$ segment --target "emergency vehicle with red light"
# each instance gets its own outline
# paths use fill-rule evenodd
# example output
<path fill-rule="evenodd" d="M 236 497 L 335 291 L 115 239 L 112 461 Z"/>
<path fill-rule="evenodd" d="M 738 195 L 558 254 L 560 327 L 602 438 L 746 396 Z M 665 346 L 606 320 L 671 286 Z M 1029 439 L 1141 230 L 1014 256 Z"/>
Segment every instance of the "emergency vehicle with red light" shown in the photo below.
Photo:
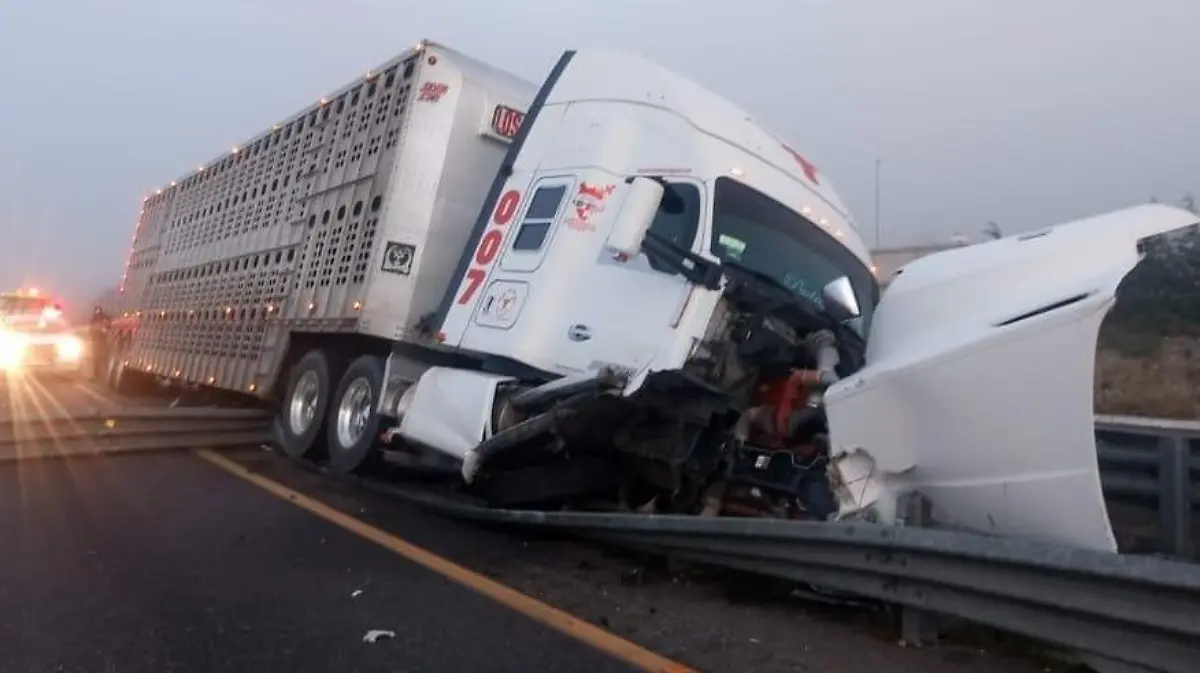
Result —
<path fill-rule="evenodd" d="M 9 376 L 36 373 L 49 373 L 65 375 L 81 375 L 85 347 L 83 341 L 64 317 L 61 303 L 43 295 L 35 287 L 11 293 L 0 294 L 0 372 Z"/>
<path fill-rule="evenodd" d="M 909 264 L 881 296 L 858 225 L 818 165 L 733 103 L 643 58 L 602 49 L 565 52 L 540 87 L 436 43 L 424 42 L 145 196 L 121 288 L 108 381 L 116 387 L 146 376 L 259 396 L 277 404 L 276 445 L 289 456 L 325 462 L 335 472 L 368 471 L 384 460 L 446 466 L 448 485 L 501 507 L 583 507 L 592 502 L 643 512 L 895 521 L 900 497 L 917 490 L 933 503 L 935 518 L 950 525 L 1106 549 L 1114 548 L 1096 465 L 1091 398 L 1095 338 L 1119 281 L 1139 260 L 1139 239 L 1193 223 L 1193 216 L 1164 206 L 1144 206 L 939 254 Z"/>
<path fill-rule="evenodd" d="M 33 315 L 62 316 L 62 304 L 52 298 L 45 295 L 36 287 L 21 288 L 14 292 L 0 293 L 0 316 L 9 315 Z"/>

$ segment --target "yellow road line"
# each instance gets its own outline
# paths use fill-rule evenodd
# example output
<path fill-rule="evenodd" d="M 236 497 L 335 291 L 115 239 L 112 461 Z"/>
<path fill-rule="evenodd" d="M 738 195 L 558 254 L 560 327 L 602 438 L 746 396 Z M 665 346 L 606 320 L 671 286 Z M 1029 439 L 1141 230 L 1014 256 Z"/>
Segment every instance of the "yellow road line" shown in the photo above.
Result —
<path fill-rule="evenodd" d="M 195 453 L 202 459 L 271 493 L 325 520 L 387 549 L 530 618 L 643 671 L 658 673 L 696 673 L 695 670 L 650 651 L 579 618 L 537 600 L 505 585 L 478 574 L 283 485 L 253 472 L 233 461 L 210 450 L 199 450 Z"/>

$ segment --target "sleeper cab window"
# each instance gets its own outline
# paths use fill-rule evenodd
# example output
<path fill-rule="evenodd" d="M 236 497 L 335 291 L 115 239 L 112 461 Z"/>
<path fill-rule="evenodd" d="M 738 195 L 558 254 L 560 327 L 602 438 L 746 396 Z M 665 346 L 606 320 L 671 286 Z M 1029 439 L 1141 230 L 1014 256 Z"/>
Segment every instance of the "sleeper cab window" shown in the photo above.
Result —
<path fill-rule="evenodd" d="M 548 237 L 560 205 L 567 190 L 567 184 L 553 184 L 537 188 L 523 219 L 513 243 L 513 250 L 520 252 L 535 252 L 541 249 Z"/>

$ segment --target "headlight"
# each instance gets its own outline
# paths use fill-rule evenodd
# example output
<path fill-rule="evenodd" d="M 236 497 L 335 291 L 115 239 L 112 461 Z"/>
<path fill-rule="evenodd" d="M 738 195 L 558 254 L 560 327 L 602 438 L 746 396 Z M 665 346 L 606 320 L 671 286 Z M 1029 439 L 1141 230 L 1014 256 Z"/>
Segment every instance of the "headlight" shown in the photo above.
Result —
<path fill-rule="evenodd" d="M 0 332 L 0 370 L 14 370 L 20 367 L 24 358 L 25 350 L 25 344 L 23 340 L 11 334 Z"/>
<path fill-rule="evenodd" d="M 59 340 L 56 345 L 58 355 L 61 359 L 70 360 L 76 360 L 80 358 L 83 352 L 83 343 L 81 339 L 73 337 L 65 337 Z"/>

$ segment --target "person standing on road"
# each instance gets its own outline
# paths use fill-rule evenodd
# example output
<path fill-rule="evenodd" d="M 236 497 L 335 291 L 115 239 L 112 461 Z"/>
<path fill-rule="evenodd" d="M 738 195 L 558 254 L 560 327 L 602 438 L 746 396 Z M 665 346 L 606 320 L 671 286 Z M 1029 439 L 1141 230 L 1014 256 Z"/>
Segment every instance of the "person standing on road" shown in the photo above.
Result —
<path fill-rule="evenodd" d="M 95 378 L 102 379 L 108 363 L 108 339 L 110 324 L 110 318 L 100 305 L 95 305 L 90 322 L 91 359 Z"/>

